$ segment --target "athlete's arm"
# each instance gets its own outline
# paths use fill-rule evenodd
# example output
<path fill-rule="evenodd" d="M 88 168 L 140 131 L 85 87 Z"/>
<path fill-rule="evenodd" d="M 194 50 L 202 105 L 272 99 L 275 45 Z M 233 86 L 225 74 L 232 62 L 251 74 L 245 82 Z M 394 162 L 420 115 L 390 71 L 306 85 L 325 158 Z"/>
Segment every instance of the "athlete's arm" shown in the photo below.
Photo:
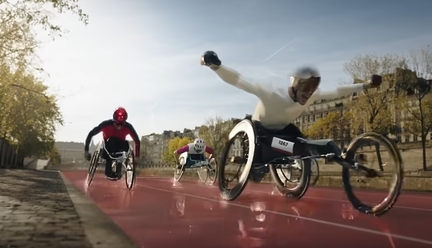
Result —
<path fill-rule="evenodd" d="M 223 65 L 217 66 L 213 65 L 209 67 L 221 78 L 221 79 L 227 83 L 232 85 L 249 93 L 255 95 L 259 97 L 264 93 L 266 92 L 262 86 L 258 84 L 249 82 L 244 79 L 241 74 L 234 70 L 230 68 Z"/>
<path fill-rule="evenodd" d="M 189 145 L 186 145 L 176 150 L 175 153 L 179 155 L 185 152 L 188 152 L 189 150 Z"/>
<path fill-rule="evenodd" d="M 132 138 L 134 142 L 135 157 L 138 158 L 140 154 L 140 140 L 138 135 L 132 124 L 131 124 L 127 122 L 125 124 L 125 128 L 127 128 L 128 132 L 128 133 Z"/>
<path fill-rule="evenodd" d="M 368 88 L 369 84 L 366 84 L 358 83 L 356 84 L 346 85 L 338 87 L 336 90 L 327 92 L 317 92 L 317 93 L 314 100 L 328 100 L 350 95 L 354 93 L 359 93 Z"/>
<path fill-rule="evenodd" d="M 109 121 L 103 121 L 97 126 L 92 129 L 89 133 L 87 137 L 85 142 L 85 146 L 84 150 L 87 152 L 89 151 L 89 147 L 92 137 L 93 137 L 101 132 L 103 128 L 111 124 L 110 123 Z"/>
<path fill-rule="evenodd" d="M 205 152 L 211 155 L 215 152 L 214 151 L 213 148 L 206 146 L 205 148 Z"/>

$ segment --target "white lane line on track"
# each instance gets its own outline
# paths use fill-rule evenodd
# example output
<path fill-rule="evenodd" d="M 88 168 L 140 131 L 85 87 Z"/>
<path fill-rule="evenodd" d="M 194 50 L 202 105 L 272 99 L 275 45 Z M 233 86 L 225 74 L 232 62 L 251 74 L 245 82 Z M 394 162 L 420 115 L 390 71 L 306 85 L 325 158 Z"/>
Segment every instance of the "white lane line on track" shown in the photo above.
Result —
<path fill-rule="evenodd" d="M 309 196 L 305 196 L 301 198 L 310 199 L 319 200 L 328 201 L 345 203 L 349 203 L 349 201 L 347 200 L 330 199 L 326 198 L 316 197 Z M 404 206 L 396 205 L 394 205 L 393 208 L 399 208 L 403 209 L 421 211 L 432 212 L 432 209 L 421 208 Z M 251 192 L 264 194 L 268 194 L 269 192 L 257 190 L 253 190 L 249 189 L 246 191 Z M 364 202 L 367 204 L 368 204 L 368 202 Z"/>
<path fill-rule="evenodd" d="M 432 200 L 432 197 L 425 196 L 409 195 L 408 195 L 400 194 L 404 196 L 404 198 L 414 198 L 423 199 Z M 314 189 L 323 191 L 338 192 L 340 192 L 336 189 L 324 188 L 319 187 L 315 187 Z M 386 194 L 378 192 L 363 192 L 365 191 L 359 193 L 373 195 L 378 195 L 382 196 Z"/>
<path fill-rule="evenodd" d="M 432 197 L 427 196 L 413 195 L 406 195 L 402 194 L 404 198 L 416 198 L 421 199 L 432 200 Z M 340 192 L 341 189 L 335 189 L 319 187 L 314 187 L 314 190 L 324 191 L 333 192 Z M 364 192 L 359 192 L 363 194 L 375 195 L 384 196 L 385 194 L 386 193 L 374 192 L 368 192 L 362 191 Z M 139 178 L 153 179 L 153 178 L 158 180 L 159 179 L 172 179 L 168 177 L 150 177 L 140 176 Z M 191 182 L 195 182 L 186 177 L 185 179 L 181 179 L 183 180 Z"/>
<path fill-rule="evenodd" d="M 411 210 L 419 211 L 432 212 L 432 209 L 421 208 L 415 207 L 404 206 L 398 205 L 394 205 L 393 208 L 397 208 Z M 308 196 L 304 196 L 303 198 L 308 199 L 312 199 L 319 200 L 336 202 L 347 203 L 350 201 L 346 200 L 341 200 L 324 198 Z M 265 191 L 250 189 L 246 189 L 246 192 L 251 192 L 263 194 L 267 194 L 270 192 Z M 164 177 L 153 177 L 150 179 L 154 179 L 158 181 L 169 181 L 170 178 Z M 341 191 L 329 189 L 315 188 L 312 189 L 315 190 L 329 191 L 337 193 L 341 193 Z M 362 192 L 363 194 L 380 195 L 384 196 L 384 194 L 367 192 Z M 187 182 L 195 183 L 197 183 L 191 180 L 184 180 Z M 424 197 L 420 197 L 430 200 L 432 200 L 432 198 Z M 409 197 L 409 195 L 401 195 L 405 198 Z M 203 186 L 208 186 L 206 185 L 202 185 L 198 184 L 196 185 Z M 148 180 L 148 177 L 140 177 L 143 178 L 147 178 Z"/>
<path fill-rule="evenodd" d="M 370 229 L 351 226 L 343 224 L 311 218 L 307 217 L 289 214 L 276 211 L 267 210 L 263 210 L 263 212 L 269 213 L 286 217 L 290 217 L 321 224 L 347 229 L 361 232 L 378 235 L 391 238 L 396 238 L 409 241 L 431 245 L 432 245 L 432 241 L 402 235 L 387 233 Z M 181 192 L 175 191 L 156 188 L 149 186 L 139 185 L 135 185 L 141 187 L 160 191 L 170 193 L 175 193 L 181 195 L 198 199 L 221 203 L 222 202 L 228 205 L 246 209 L 251 208 L 248 206 L 226 201 L 213 199 L 199 196 Z"/>

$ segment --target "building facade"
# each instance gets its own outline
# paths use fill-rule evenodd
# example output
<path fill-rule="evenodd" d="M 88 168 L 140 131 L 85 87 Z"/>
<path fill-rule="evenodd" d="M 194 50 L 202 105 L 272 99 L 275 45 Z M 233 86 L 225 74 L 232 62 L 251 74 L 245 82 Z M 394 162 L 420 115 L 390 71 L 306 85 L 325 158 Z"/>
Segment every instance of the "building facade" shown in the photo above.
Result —
<path fill-rule="evenodd" d="M 199 133 L 199 127 L 195 127 L 195 129 L 184 129 L 183 132 L 177 131 L 166 130 L 161 134 L 155 134 L 153 133 L 149 135 L 142 136 L 141 141 L 141 153 L 143 156 L 144 164 L 163 164 L 162 157 L 164 152 L 168 150 L 168 145 L 170 140 L 176 137 L 185 137 L 183 136 L 189 137 L 192 139 L 198 137 Z"/>
<path fill-rule="evenodd" d="M 331 100 L 324 100 L 315 102 L 300 116 L 295 121 L 295 125 L 303 132 L 309 128 L 317 121 L 322 118 L 326 117 L 329 113 L 336 112 L 340 113 L 342 115 L 348 111 L 350 107 L 350 104 L 355 103 L 359 96 L 355 94 Z M 406 107 L 402 108 L 396 106 L 390 101 L 391 106 L 389 106 L 392 123 L 395 128 L 394 132 L 388 135 L 388 137 L 395 140 L 399 143 L 413 143 L 421 141 L 421 137 L 408 132 L 404 128 L 405 122 L 410 116 L 409 112 L 411 111 L 419 108 L 419 101 L 415 96 L 416 92 L 409 93 L 404 100 L 411 110 L 408 111 Z M 380 91 L 389 92 L 390 95 L 394 93 L 392 89 L 381 87 Z M 432 98 L 429 87 L 423 100 Z M 427 141 L 431 139 L 431 133 L 429 132 L 426 137 Z M 350 141 L 338 141 L 343 146 Z M 427 85 L 431 85 L 431 80 L 425 80 Z M 372 130 L 364 130 L 368 132 Z M 420 77 L 419 80 L 423 80 Z M 334 124 L 338 126 L 338 123 Z"/>
<path fill-rule="evenodd" d="M 84 161 L 83 155 L 84 151 L 84 143 L 72 142 L 55 142 L 55 146 L 60 154 L 62 163 L 83 163 Z"/>

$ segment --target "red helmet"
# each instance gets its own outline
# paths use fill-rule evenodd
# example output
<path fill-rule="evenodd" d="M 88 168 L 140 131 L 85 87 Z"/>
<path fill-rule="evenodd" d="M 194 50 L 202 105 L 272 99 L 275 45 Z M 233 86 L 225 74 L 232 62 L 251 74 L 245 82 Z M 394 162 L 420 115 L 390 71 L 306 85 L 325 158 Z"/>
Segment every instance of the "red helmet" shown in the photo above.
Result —
<path fill-rule="evenodd" d="M 128 117 L 127 111 L 122 107 L 120 107 L 115 110 L 113 115 L 113 119 L 116 124 L 124 124 L 126 121 Z"/>

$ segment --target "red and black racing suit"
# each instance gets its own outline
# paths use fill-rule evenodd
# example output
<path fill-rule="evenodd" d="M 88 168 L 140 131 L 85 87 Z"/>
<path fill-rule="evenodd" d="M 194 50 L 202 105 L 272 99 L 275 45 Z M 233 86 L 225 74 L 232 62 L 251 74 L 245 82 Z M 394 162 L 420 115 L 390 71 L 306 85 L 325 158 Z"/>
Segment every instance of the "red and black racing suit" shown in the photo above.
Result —
<path fill-rule="evenodd" d="M 89 147 L 92 137 L 96 135 L 101 132 L 103 133 L 103 139 L 105 142 L 105 148 L 111 153 L 123 151 L 127 151 L 129 148 L 129 144 L 126 139 L 127 135 L 131 136 L 134 142 L 135 146 L 134 150 L 135 152 L 135 158 L 139 157 L 140 147 L 140 142 L 139 137 L 134 128 L 130 123 L 126 122 L 122 128 L 118 129 L 114 126 L 114 120 L 106 120 L 101 123 L 90 131 L 86 139 L 85 146 L 85 151 L 89 151 Z M 108 177 L 118 177 L 113 172 L 111 167 L 112 163 L 111 158 L 107 155 L 104 149 L 102 156 L 106 160 L 105 169 L 105 175 Z M 116 171 L 121 173 L 121 165 Z"/>

